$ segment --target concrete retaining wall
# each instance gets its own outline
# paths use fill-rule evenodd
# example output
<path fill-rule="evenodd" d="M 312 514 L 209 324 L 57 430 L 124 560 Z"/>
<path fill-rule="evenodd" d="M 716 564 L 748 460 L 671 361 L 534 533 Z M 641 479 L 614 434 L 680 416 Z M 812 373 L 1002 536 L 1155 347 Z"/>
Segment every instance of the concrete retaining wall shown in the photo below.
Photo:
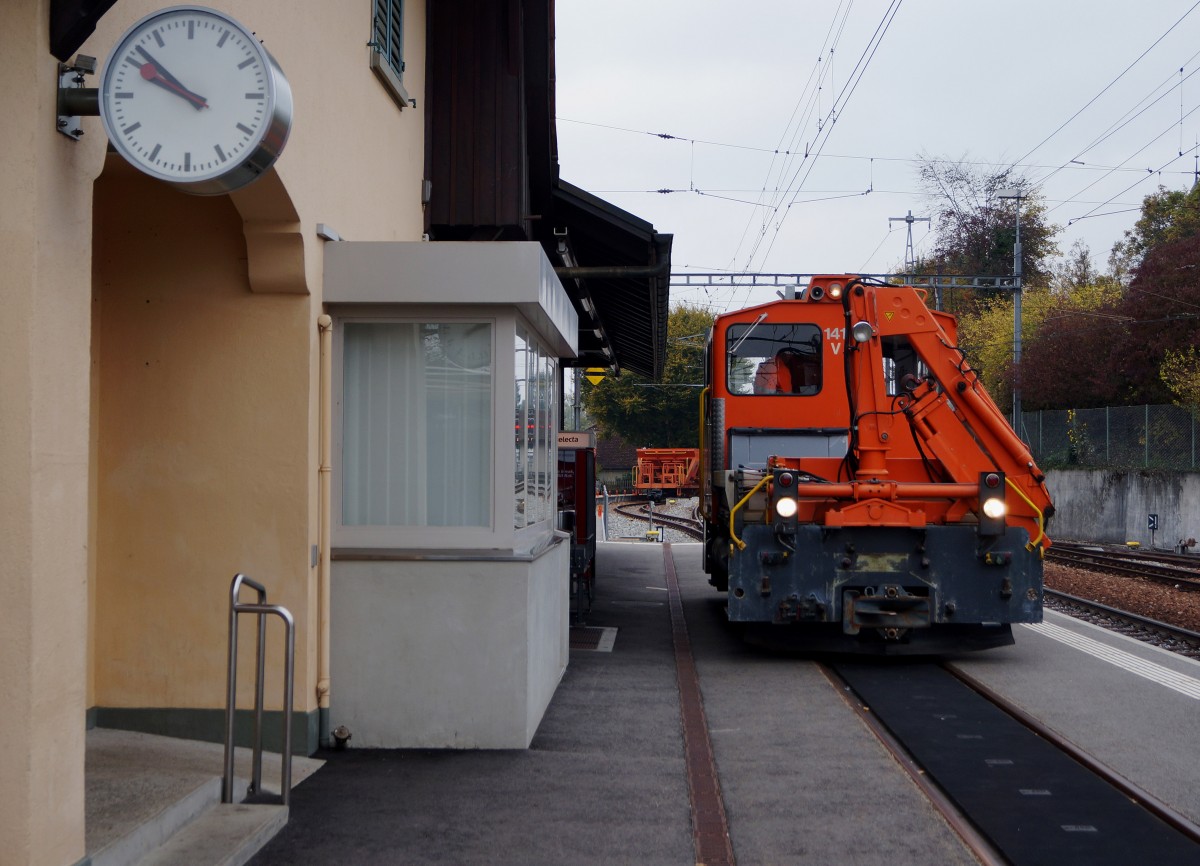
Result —
<path fill-rule="evenodd" d="M 1114 542 L 1139 541 L 1143 546 L 1172 547 L 1182 539 L 1200 538 L 1200 473 L 1180 473 L 1149 471 L 1081 470 L 1054 470 L 1047 472 L 1047 485 L 1056 508 L 1048 533 L 1052 539 Z M 1158 514 L 1158 530 L 1152 535 L 1148 528 L 1149 514 Z"/>

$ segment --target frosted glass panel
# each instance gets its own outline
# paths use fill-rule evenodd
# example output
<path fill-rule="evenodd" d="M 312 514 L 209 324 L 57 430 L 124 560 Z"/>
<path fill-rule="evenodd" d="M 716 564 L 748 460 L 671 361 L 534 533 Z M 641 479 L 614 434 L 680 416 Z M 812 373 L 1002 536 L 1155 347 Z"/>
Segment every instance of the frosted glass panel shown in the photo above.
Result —
<path fill-rule="evenodd" d="M 343 370 L 342 525 L 363 526 L 491 526 L 492 325 L 484 323 L 376 323 L 346 322 L 343 333 Z"/>

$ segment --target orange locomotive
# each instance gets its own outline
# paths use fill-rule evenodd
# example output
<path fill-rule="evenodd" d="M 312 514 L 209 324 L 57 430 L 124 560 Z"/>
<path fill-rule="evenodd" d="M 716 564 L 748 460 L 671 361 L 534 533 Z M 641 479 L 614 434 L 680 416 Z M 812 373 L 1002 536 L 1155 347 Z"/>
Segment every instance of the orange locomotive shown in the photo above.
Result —
<path fill-rule="evenodd" d="M 715 588 L 727 592 L 729 620 L 777 626 L 759 631 L 790 645 L 896 654 L 1012 644 L 1011 623 L 1040 622 L 1042 615 L 1042 553 L 1049 546 L 1044 523 L 1053 511 L 1042 474 L 957 348 L 955 318 L 928 308 L 919 289 L 841 275 L 813 277 L 803 295 L 717 317 L 707 349 L 706 387 L 701 400 L 701 509 L 706 525 L 705 567 Z"/>

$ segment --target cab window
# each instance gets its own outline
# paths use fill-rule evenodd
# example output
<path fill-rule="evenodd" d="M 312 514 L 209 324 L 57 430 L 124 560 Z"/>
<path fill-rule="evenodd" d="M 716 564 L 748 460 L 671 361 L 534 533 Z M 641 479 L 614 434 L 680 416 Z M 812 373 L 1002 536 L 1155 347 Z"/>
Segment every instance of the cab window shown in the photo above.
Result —
<path fill-rule="evenodd" d="M 726 332 L 726 388 L 733 395 L 815 395 L 820 391 L 822 378 L 821 330 L 815 325 L 794 323 L 763 323 L 742 323 L 730 325 Z"/>

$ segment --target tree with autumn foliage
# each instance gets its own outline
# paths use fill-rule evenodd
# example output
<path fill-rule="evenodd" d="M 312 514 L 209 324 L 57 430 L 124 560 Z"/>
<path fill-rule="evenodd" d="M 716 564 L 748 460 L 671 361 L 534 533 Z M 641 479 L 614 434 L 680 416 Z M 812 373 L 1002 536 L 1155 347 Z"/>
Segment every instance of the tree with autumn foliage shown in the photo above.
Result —
<path fill-rule="evenodd" d="M 1023 407 L 1027 409 L 1090 408 L 1120 403 L 1125 395 L 1114 347 L 1121 346 L 1129 339 L 1128 319 L 1115 309 L 1120 299 L 1119 283 L 1108 279 L 1100 279 L 1065 291 L 1043 291 L 1044 303 L 1039 306 L 1040 317 L 1029 329 L 1024 339 L 1020 375 Z M 1011 383 L 1014 372 L 1010 369 L 1007 379 Z"/>
<path fill-rule="evenodd" d="M 980 367 L 987 386 L 1002 408 L 1009 405 L 1013 384 L 1019 380 L 1024 408 L 1084 408 L 1112 405 L 1153 404 L 1187 400 L 1188 363 L 1195 360 L 1193 347 L 1200 339 L 1200 186 L 1188 191 L 1159 191 L 1145 198 L 1141 217 L 1110 255 L 1110 274 L 1098 274 L 1085 245 L 1077 241 L 1068 257 L 1051 269 L 1047 286 L 1027 286 L 1023 296 L 1022 363 L 1019 372 L 1012 365 L 1012 297 L 994 298 L 960 314 L 960 342 L 972 363 Z"/>
<path fill-rule="evenodd" d="M 1143 199 L 1141 214 L 1133 227 L 1125 232 L 1123 239 L 1115 244 L 1109 258 L 1110 271 L 1118 278 L 1128 281 L 1149 252 L 1160 246 L 1200 233 L 1200 184 L 1196 184 L 1189 190 L 1168 190 L 1163 186 Z"/>
<path fill-rule="evenodd" d="M 1058 252 L 1055 241 L 1059 228 L 1046 221 L 1046 209 L 1039 189 L 1032 182 L 1008 168 L 989 172 L 966 160 L 937 159 L 925 156 L 918 168 L 918 183 L 931 204 L 932 228 L 935 239 L 931 253 L 919 261 L 919 270 L 925 273 L 1004 276 L 1012 274 L 1018 212 L 1018 200 L 998 198 L 1001 191 L 1012 188 L 1022 191 L 1019 206 L 1023 282 L 1029 286 L 1047 286 L 1051 280 L 1050 261 Z M 969 309 L 977 302 L 987 303 L 989 295 L 965 291 L 958 294 L 956 307 Z"/>
<path fill-rule="evenodd" d="M 1171 354 L 1185 353 L 1200 341 L 1200 232 L 1153 246 L 1134 270 L 1129 286 L 1117 307 L 1117 312 L 1128 319 L 1129 338 L 1117 353 L 1118 373 L 1122 380 L 1128 402 L 1169 403 L 1175 395 L 1162 376 L 1163 364 Z"/>
<path fill-rule="evenodd" d="M 617 376 L 606 376 L 598 385 L 584 385 L 583 404 L 603 435 L 618 436 L 638 447 L 692 447 L 698 443 L 698 401 L 704 377 L 704 348 L 715 317 L 707 310 L 684 304 L 672 308 L 668 322 L 668 341 L 663 375 L 660 381 L 652 382 L 627 372 Z"/>
<path fill-rule="evenodd" d="M 1194 345 L 1181 350 L 1168 350 L 1160 370 L 1160 376 L 1166 386 L 1175 397 L 1175 402 L 1195 414 L 1200 413 L 1200 353 Z"/>

